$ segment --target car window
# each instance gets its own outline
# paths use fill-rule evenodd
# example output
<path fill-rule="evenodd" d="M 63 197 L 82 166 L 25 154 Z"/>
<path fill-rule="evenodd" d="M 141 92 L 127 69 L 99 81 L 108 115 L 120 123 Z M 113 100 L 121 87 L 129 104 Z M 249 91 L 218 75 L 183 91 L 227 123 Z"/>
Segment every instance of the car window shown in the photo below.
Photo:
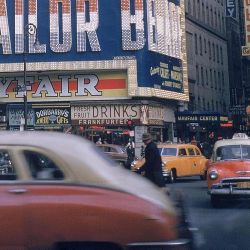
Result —
<path fill-rule="evenodd" d="M 46 156 L 40 153 L 31 151 L 24 151 L 24 155 L 33 178 L 39 180 L 60 180 L 64 179 L 64 177 L 63 173 L 55 163 L 50 159 Z"/>
<path fill-rule="evenodd" d="M 114 148 L 110 147 L 110 152 L 116 152 L 118 151 Z"/>
<path fill-rule="evenodd" d="M 177 150 L 176 148 L 159 148 L 159 151 L 162 156 L 176 156 Z"/>
<path fill-rule="evenodd" d="M 187 154 L 186 149 L 184 148 L 180 148 L 178 154 L 180 156 L 186 156 Z"/>
<path fill-rule="evenodd" d="M 188 148 L 188 153 L 190 156 L 194 156 L 195 154 L 194 149 L 192 148 Z"/>
<path fill-rule="evenodd" d="M 13 162 L 8 152 L 9 151 L 4 150 L 0 150 L 0 180 L 16 180 L 17 178 L 16 172 L 14 167 Z"/>
<path fill-rule="evenodd" d="M 237 159 L 250 159 L 250 145 L 227 145 L 225 146 L 219 147 L 216 152 L 217 161 L 218 160 L 230 160 Z"/>
<path fill-rule="evenodd" d="M 195 147 L 195 151 L 196 155 L 201 155 L 200 151 L 196 148 Z"/>

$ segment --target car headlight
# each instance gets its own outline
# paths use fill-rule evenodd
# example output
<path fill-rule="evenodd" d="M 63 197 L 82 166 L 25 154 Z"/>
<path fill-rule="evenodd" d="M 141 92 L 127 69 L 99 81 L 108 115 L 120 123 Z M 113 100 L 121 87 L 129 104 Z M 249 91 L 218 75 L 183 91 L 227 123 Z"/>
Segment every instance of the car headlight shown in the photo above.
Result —
<path fill-rule="evenodd" d="M 162 162 L 162 167 L 164 167 L 166 163 L 167 162 Z"/>
<path fill-rule="evenodd" d="M 218 172 L 215 170 L 211 170 L 213 171 L 209 172 L 209 178 L 212 180 L 214 180 L 218 178 Z"/>
<path fill-rule="evenodd" d="M 134 161 L 131 163 L 131 167 L 134 168 L 136 164 L 136 161 Z"/>

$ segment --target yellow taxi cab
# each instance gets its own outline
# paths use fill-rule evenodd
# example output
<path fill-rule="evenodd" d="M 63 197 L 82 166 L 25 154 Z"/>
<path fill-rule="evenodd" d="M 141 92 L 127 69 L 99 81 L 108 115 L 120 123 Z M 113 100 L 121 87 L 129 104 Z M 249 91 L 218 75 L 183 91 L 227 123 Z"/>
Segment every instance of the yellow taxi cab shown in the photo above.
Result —
<path fill-rule="evenodd" d="M 170 183 L 174 183 L 177 178 L 189 176 L 200 176 L 201 180 L 205 178 L 205 168 L 207 160 L 202 154 L 200 150 L 196 145 L 188 144 L 159 144 L 158 146 L 162 159 L 162 167 L 163 175 L 166 181 Z M 131 170 L 134 172 L 138 171 L 145 161 L 144 157 L 143 159 L 138 160 L 134 161 L 131 166 Z"/>

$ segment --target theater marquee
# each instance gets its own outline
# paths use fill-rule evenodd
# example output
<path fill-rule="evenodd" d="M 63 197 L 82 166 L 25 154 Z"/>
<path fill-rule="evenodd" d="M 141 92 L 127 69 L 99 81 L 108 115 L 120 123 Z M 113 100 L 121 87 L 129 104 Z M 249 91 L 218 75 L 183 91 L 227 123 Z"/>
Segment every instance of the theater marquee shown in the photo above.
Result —
<path fill-rule="evenodd" d="M 1 1 L 0 38 L 1 53 L 0 60 L 0 79 L 5 86 L 6 74 L 13 73 L 15 78 L 16 73 L 23 73 L 23 58 L 25 39 L 27 46 L 27 71 L 37 74 L 43 72 L 48 73 L 57 71 L 60 75 L 67 71 L 79 71 L 84 75 L 99 74 L 100 72 L 114 70 L 126 72 L 127 86 L 126 97 L 141 96 L 152 96 L 169 99 L 188 100 L 188 84 L 186 54 L 185 25 L 185 19 L 184 0 L 159 0 L 149 1 L 143 0 L 139 1 L 121 0 L 91 0 L 87 1 L 71 0 L 45 0 L 41 1 L 33 0 L 26 1 L 22 0 Z M 31 23 L 37 27 L 35 34 L 25 35 L 24 31 L 27 23 Z M 99 101 L 106 98 L 102 95 L 97 95 Z M 41 44 L 35 45 L 36 38 Z M 63 83 L 58 79 L 62 89 Z M 105 87 L 109 86 L 109 82 L 106 82 Z M 121 93 L 118 97 L 125 95 Z"/>

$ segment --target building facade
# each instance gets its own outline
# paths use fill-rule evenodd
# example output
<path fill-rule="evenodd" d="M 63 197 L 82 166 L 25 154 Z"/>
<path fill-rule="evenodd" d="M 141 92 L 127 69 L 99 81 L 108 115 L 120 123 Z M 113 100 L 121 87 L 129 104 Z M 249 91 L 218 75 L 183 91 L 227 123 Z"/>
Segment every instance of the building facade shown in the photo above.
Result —
<path fill-rule="evenodd" d="M 0 63 L 0 95 L 2 122 L 2 128 L 13 130 L 19 129 L 23 117 L 27 122 L 28 128 L 34 130 L 62 130 L 83 135 L 95 141 L 100 137 L 108 142 L 113 143 L 125 144 L 128 136 L 134 137 L 137 149 L 142 145 L 141 136 L 143 132 L 148 131 L 152 133 L 157 140 L 173 140 L 174 135 L 175 111 L 179 101 L 187 102 L 189 98 L 186 53 L 185 15 L 184 0 L 158 0 L 146 1 L 114 0 L 90 1 L 50 0 L 41 1 L 33 0 L 18 0 L 14 1 L 3 1 L 0 23 L 1 52 Z M 24 116 L 26 107 L 28 116 Z M 24 104 L 24 96 L 28 97 Z"/>
<path fill-rule="evenodd" d="M 186 10 L 186 28 L 187 50 L 188 71 L 190 96 L 190 102 L 186 108 L 186 112 L 178 114 L 190 116 L 191 113 L 200 116 L 209 116 L 206 122 L 200 123 L 196 121 L 190 121 L 190 123 L 180 121 L 178 125 L 181 132 L 186 125 L 189 132 L 189 140 L 193 135 L 197 135 L 199 140 L 203 140 L 212 132 L 219 136 L 220 124 L 220 118 L 214 127 L 213 117 L 222 117 L 221 121 L 225 122 L 225 117 L 228 113 L 230 104 L 229 79 L 227 43 L 225 7 L 226 1 L 222 0 L 187 0 L 185 8 Z"/>

